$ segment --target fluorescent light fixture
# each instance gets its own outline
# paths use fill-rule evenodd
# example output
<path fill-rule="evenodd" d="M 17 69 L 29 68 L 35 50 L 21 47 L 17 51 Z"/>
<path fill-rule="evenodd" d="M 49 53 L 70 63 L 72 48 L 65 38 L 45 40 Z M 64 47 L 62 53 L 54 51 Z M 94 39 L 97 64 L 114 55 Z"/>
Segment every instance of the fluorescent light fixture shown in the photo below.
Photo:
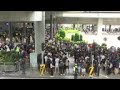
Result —
<path fill-rule="evenodd" d="M 120 13 L 63 13 L 63 17 L 75 17 L 88 18 L 120 18 Z"/>
<path fill-rule="evenodd" d="M 42 12 L 40 11 L 35 11 L 34 14 L 34 21 L 42 21 Z"/>

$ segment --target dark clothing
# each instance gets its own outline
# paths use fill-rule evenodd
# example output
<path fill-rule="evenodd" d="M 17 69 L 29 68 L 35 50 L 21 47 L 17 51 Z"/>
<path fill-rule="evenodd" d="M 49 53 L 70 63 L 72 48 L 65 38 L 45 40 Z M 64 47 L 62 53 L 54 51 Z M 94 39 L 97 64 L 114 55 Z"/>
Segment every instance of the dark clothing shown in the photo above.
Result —
<path fill-rule="evenodd" d="M 63 74 L 64 72 L 64 65 L 63 61 L 60 61 L 59 64 L 60 74 Z"/>
<path fill-rule="evenodd" d="M 38 70 L 40 69 L 40 64 L 42 63 L 42 59 L 41 54 L 38 54 L 37 58 Z"/>
<path fill-rule="evenodd" d="M 27 45 L 25 43 L 24 45 L 24 49 L 26 52 L 27 48 Z"/>
<path fill-rule="evenodd" d="M 78 77 L 78 75 L 76 74 L 74 74 L 74 79 L 77 79 Z"/>
<path fill-rule="evenodd" d="M 75 68 L 74 79 L 77 79 L 78 77 L 78 68 Z"/>
<path fill-rule="evenodd" d="M 21 61 L 22 63 L 21 62 L 22 66 L 22 74 L 26 74 L 25 73 L 26 66 L 25 68 L 26 64 L 25 66 L 25 61 L 24 59 Z"/>
<path fill-rule="evenodd" d="M 53 68 L 51 68 L 51 74 L 53 77 L 54 72 L 53 74 Z"/>

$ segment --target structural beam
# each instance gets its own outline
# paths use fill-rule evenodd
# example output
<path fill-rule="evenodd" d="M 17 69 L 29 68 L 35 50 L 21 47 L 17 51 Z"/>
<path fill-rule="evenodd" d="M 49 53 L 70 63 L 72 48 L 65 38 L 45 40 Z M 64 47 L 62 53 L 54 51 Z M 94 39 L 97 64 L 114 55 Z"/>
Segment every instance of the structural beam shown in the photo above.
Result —
<path fill-rule="evenodd" d="M 42 12 L 42 21 L 35 21 L 34 23 L 35 37 L 35 53 L 40 54 L 42 50 L 41 45 L 43 43 L 45 43 L 45 12 Z"/>

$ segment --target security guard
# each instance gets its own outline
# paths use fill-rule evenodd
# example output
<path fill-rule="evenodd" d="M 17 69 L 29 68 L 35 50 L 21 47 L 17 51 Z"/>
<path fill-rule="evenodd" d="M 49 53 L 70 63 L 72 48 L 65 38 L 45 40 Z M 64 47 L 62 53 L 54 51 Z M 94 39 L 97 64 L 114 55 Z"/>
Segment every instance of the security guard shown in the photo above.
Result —
<path fill-rule="evenodd" d="M 77 79 L 78 77 L 78 65 L 76 63 L 73 68 L 74 74 L 74 79 Z"/>

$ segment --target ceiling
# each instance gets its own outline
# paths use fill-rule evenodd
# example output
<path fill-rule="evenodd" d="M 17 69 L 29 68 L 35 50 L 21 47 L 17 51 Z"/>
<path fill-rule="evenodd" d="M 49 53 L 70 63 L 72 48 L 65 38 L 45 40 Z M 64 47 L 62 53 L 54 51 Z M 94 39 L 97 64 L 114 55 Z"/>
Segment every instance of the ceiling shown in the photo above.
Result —
<path fill-rule="evenodd" d="M 57 17 L 57 23 L 71 24 L 72 23 L 93 23 L 94 24 L 98 22 L 98 18 L 87 18 L 73 17 L 75 16 L 71 17 L 63 17 L 63 13 L 69 13 L 67 14 L 72 13 L 76 13 L 76 14 L 80 13 L 84 14 L 82 13 L 93 13 L 91 12 L 96 13 L 110 13 L 114 14 L 115 13 L 119 14 L 120 12 L 120 11 L 46 11 L 46 21 L 47 19 L 49 23 L 50 17 L 51 12 L 53 15 L 53 16 Z M 107 24 L 120 25 L 120 18 L 103 18 L 103 24 Z"/>

